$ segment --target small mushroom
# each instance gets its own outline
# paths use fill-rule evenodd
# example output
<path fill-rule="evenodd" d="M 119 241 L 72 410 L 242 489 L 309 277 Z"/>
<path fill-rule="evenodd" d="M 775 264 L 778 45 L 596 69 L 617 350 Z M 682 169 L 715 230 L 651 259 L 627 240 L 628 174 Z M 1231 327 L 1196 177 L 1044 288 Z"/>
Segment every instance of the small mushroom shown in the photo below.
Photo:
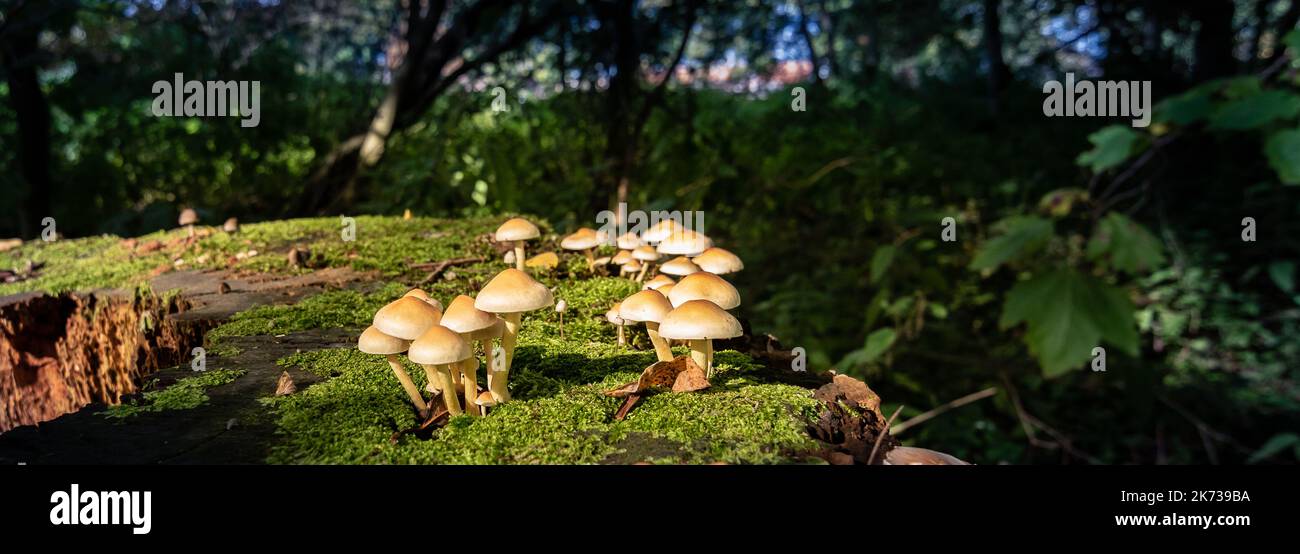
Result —
<path fill-rule="evenodd" d="M 186 208 L 180 214 L 178 221 L 179 224 L 187 229 L 188 236 L 192 238 L 196 235 L 192 226 L 198 222 L 198 216 L 194 209 Z"/>
<path fill-rule="evenodd" d="M 397 354 L 405 352 L 409 349 L 410 341 L 397 338 L 386 334 L 372 325 L 364 331 L 358 340 L 358 348 L 362 353 L 384 355 L 401 385 L 417 409 L 422 419 L 429 417 L 428 408 L 418 389 L 415 385 L 397 357 Z"/>
<path fill-rule="evenodd" d="M 525 266 L 529 268 L 538 268 L 546 271 L 550 271 L 559 265 L 559 260 L 558 255 L 553 252 L 545 252 L 536 255 L 525 261 Z"/>
<path fill-rule="evenodd" d="M 497 314 L 502 317 L 506 325 L 501 341 L 501 345 L 505 356 L 504 368 L 508 372 L 512 365 L 514 348 L 521 325 L 522 313 L 553 305 L 554 300 L 550 290 L 530 277 L 527 273 L 513 268 L 509 268 L 499 273 L 481 289 L 476 298 L 474 306 L 480 310 Z"/>
<path fill-rule="evenodd" d="M 594 230 L 590 228 L 584 227 L 563 238 L 559 246 L 564 249 L 574 251 L 582 251 L 588 262 L 588 269 L 593 271 L 595 266 L 594 253 L 594 249 L 602 243 L 600 235 Z"/>
<path fill-rule="evenodd" d="M 657 289 L 652 289 L 657 291 L 666 296 L 670 294 L 671 290 L 675 288 L 676 283 L 669 283 L 658 287 Z"/>
<path fill-rule="evenodd" d="M 720 247 L 711 247 L 693 258 L 692 261 L 702 270 L 717 275 L 722 275 L 737 272 L 744 268 L 743 261 L 733 253 Z"/>
<path fill-rule="evenodd" d="M 660 272 L 669 275 L 686 276 L 700 271 L 699 267 L 692 262 L 686 256 L 680 256 L 662 264 L 660 268 Z"/>
<path fill-rule="evenodd" d="M 634 232 L 628 232 L 616 238 L 616 244 L 618 248 L 625 251 L 629 251 L 643 245 L 643 241 Z"/>
<path fill-rule="evenodd" d="M 427 294 L 428 293 L 419 288 L 415 288 L 405 293 L 403 296 L 415 298 L 423 301 L 429 304 L 438 310 L 440 314 L 445 310 L 441 302 Z"/>
<path fill-rule="evenodd" d="M 702 233 L 685 228 L 674 229 L 671 234 L 658 243 L 657 251 L 662 254 L 671 255 L 696 256 L 713 246 L 711 239 Z"/>
<path fill-rule="evenodd" d="M 495 374 L 494 351 L 493 340 L 501 336 L 505 324 L 494 314 L 474 308 L 474 299 L 465 295 L 460 295 L 450 304 L 441 321 L 442 325 L 460 334 L 467 342 L 478 341 L 484 350 L 487 357 L 487 379 L 489 391 L 494 389 L 494 379 L 502 381 L 499 387 L 502 391 L 506 390 L 505 383 L 509 373 Z M 466 406 L 472 404 L 477 395 L 477 377 L 478 359 L 472 356 L 458 369 L 465 375 L 463 380 Z M 500 393 L 502 402 L 509 399 L 508 393 Z"/>
<path fill-rule="evenodd" d="M 643 270 L 643 266 L 638 260 L 633 259 L 620 266 L 620 276 L 627 274 L 639 274 Z"/>
<path fill-rule="evenodd" d="M 725 280 L 711 273 L 701 271 L 682 278 L 669 292 L 667 296 L 673 306 L 677 307 L 691 300 L 708 300 L 725 310 L 734 309 L 741 304 L 740 296 L 736 288 Z"/>
<path fill-rule="evenodd" d="M 234 217 L 230 217 L 224 222 L 223 227 L 223 231 L 229 233 L 235 233 L 239 231 L 239 223 L 238 219 Z"/>
<path fill-rule="evenodd" d="M 684 228 L 676 219 L 668 218 L 670 219 L 664 219 L 646 229 L 641 235 L 641 239 L 645 242 L 651 244 L 656 244 L 664 240 L 674 233 Z"/>
<path fill-rule="evenodd" d="M 644 279 L 653 263 L 661 258 L 661 254 L 652 246 L 644 245 L 633 250 L 632 257 L 642 263 L 642 269 L 635 279 L 638 283 Z"/>
<path fill-rule="evenodd" d="M 374 317 L 374 326 L 384 333 L 401 339 L 410 341 L 418 337 L 431 326 L 437 324 L 442 315 L 441 309 L 419 298 L 419 295 L 408 293 L 410 296 L 404 296 L 378 310 Z M 438 382 L 435 375 L 426 368 L 426 373 L 430 382 Z"/>
<path fill-rule="evenodd" d="M 661 274 L 645 282 L 642 289 L 656 289 L 656 290 L 668 285 L 672 285 L 676 282 L 672 278 Z"/>
<path fill-rule="evenodd" d="M 659 334 L 660 323 L 665 315 L 673 309 L 668 299 L 662 294 L 655 290 L 642 290 L 624 299 L 620 305 L 620 315 L 624 321 L 635 323 L 640 321 L 645 324 L 649 337 L 654 347 L 658 361 L 668 361 L 673 359 L 673 355 L 667 343 Z"/>
<path fill-rule="evenodd" d="M 560 334 L 560 338 L 564 340 L 564 314 L 567 310 L 567 302 L 562 299 L 555 304 L 555 310 L 559 315 Z"/>
<path fill-rule="evenodd" d="M 680 305 L 664 316 L 659 329 L 662 338 L 690 341 L 691 357 L 696 364 L 706 369 L 708 378 L 712 379 L 713 373 L 712 359 L 713 355 L 712 340 L 737 337 L 744 332 L 737 319 L 715 304 L 707 300 L 691 300 Z"/>
<path fill-rule="evenodd" d="M 615 303 L 615 305 L 608 310 L 605 315 L 608 322 L 617 326 L 617 340 L 619 346 L 624 346 L 626 342 L 624 327 L 624 321 L 620 314 L 621 303 Z"/>
<path fill-rule="evenodd" d="M 446 407 L 452 416 L 460 415 L 462 411 L 452 376 L 453 369 L 472 356 L 472 352 L 464 339 L 457 333 L 441 325 L 434 324 L 411 343 L 407 356 L 414 362 L 420 364 L 432 375 L 436 373 L 441 380 L 442 396 Z M 475 388 L 474 384 L 467 381 L 463 383 L 467 391 Z M 473 394 L 477 397 L 477 390 Z"/>
<path fill-rule="evenodd" d="M 498 405 L 498 402 L 490 391 L 484 391 L 483 393 L 479 394 L 474 403 L 475 405 L 479 406 L 480 412 L 481 415 L 486 416 L 490 407 L 492 408 Z"/>
<path fill-rule="evenodd" d="M 539 229 L 531 222 L 522 218 L 512 218 L 503 223 L 495 232 L 494 239 L 499 242 L 507 242 L 512 243 L 514 252 L 514 262 L 517 270 L 525 270 L 525 241 L 536 239 L 541 235 Z"/>

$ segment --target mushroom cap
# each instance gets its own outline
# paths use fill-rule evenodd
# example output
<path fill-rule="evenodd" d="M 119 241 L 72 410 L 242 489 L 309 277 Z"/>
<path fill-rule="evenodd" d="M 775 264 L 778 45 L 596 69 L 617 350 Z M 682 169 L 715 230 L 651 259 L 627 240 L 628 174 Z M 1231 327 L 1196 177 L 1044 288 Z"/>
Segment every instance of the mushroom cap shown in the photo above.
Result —
<path fill-rule="evenodd" d="M 478 395 L 474 403 L 479 406 L 492 407 L 496 406 L 498 403 L 490 391 L 484 391 Z"/>
<path fill-rule="evenodd" d="M 540 232 L 536 225 L 525 219 L 521 218 L 512 218 L 503 223 L 496 231 L 493 238 L 498 242 L 528 240 L 535 239 L 540 236 Z"/>
<path fill-rule="evenodd" d="M 662 274 L 660 274 L 645 282 L 642 289 L 659 289 L 664 286 L 675 284 L 675 282 L 672 278 Z"/>
<path fill-rule="evenodd" d="M 662 264 L 659 269 L 660 272 L 665 274 L 683 276 L 692 274 L 700 271 L 699 267 L 684 256 L 680 256 Z"/>
<path fill-rule="evenodd" d="M 372 325 L 362 333 L 358 340 L 358 348 L 362 353 L 383 355 L 398 354 L 407 351 L 410 345 L 410 341 L 397 338 L 386 334 Z"/>
<path fill-rule="evenodd" d="M 621 250 L 611 258 L 611 262 L 615 264 L 621 265 L 625 264 L 634 259 L 630 250 Z"/>
<path fill-rule="evenodd" d="M 659 333 L 661 337 L 680 340 L 717 339 L 737 337 L 743 333 L 743 329 L 736 318 L 712 302 L 705 300 L 691 300 L 677 307 L 664 316 L 660 324 Z"/>
<path fill-rule="evenodd" d="M 733 309 L 741 304 L 739 294 L 736 288 L 728 282 L 720 277 L 711 273 L 701 271 L 682 278 L 671 290 L 668 297 L 674 307 L 679 306 L 690 300 L 708 300 L 725 310 Z"/>
<path fill-rule="evenodd" d="M 711 247 L 692 259 L 692 261 L 704 271 L 718 275 L 730 273 L 742 270 L 744 267 L 743 261 L 733 253 L 722 248 L 716 247 Z"/>
<path fill-rule="evenodd" d="M 882 463 L 886 465 L 970 465 L 968 463 L 948 454 L 923 448 L 900 446 L 892 449 L 886 453 Z"/>
<path fill-rule="evenodd" d="M 544 252 L 531 257 L 525 260 L 525 266 L 530 267 L 548 269 L 556 267 L 559 263 L 559 259 L 557 254 L 553 252 Z"/>
<path fill-rule="evenodd" d="M 471 357 L 472 353 L 466 341 L 457 333 L 441 325 L 434 324 L 411 343 L 407 356 L 412 362 L 431 365 L 455 363 Z"/>
<path fill-rule="evenodd" d="M 630 231 L 616 238 L 616 243 L 619 249 L 626 250 L 632 250 L 643 245 L 643 240 L 634 233 Z"/>
<path fill-rule="evenodd" d="M 635 260 L 630 260 L 620 266 L 621 270 L 625 272 L 636 272 L 641 271 L 642 265 L 639 261 Z"/>
<path fill-rule="evenodd" d="M 667 297 L 675 287 L 676 283 L 669 283 L 658 287 L 656 290 Z"/>
<path fill-rule="evenodd" d="M 625 323 L 620 314 L 621 306 L 621 302 L 614 304 L 605 314 L 607 321 L 615 325 L 622 325 Z"/>
<path fill-rule="evenodd" d="M 608 256 L 604 256 L 602 257 L 598 257 L 593 260 L 593 264 L 597 266 L 603 266 L 609 264 L 612 258 Z"/>
<path fill-rule="evenodd" d="M 409 296 L 405 296 L 379 309 L 375 315 L 373 321 L 374 326 L 384 333 L 400 339 L 413 340 L 425 332 L 429 327 L 437 324 L 442 314 L 440 310 L 425 301 Z"/>
<path fill-rule="evenodd" d="M 554 301 L 551 292 L 543 285 L 524 272 L 514 268 L 508 268 L 499 273 L 483 287 L 476 297 L 474 305 L 477 309 L 497 314 L 529 311 L 552 305 Z"/>
<path fill-rule="evenodd" d="M 178 223 L 183 226 L 194 224 L 198 222 L 198 217 L 196 211 L 187 207 L 186 209 L 182 210 L 179 216 Z"/>
<path fill-rule="evenodd" d="M 466 295 L 459 295 L 451 303 L 441 318 L 440 325 L 459 333 L 472 333 L 489 328 L 501 321 L 495 314 L 475 308 L 474 299 Z"/>
<path fill-rule="evenodd" d="M 641 261 L 656 261 L 662 256 L 653 246 L 643 245 L 633 250 L 632 257 Z"/>
<path fill-rule="evenodd" d="M 239 224 L 238 219 L 234 217 L 230 217 L 224 222 L 223 226 L 223 230 L 227 232 L 236 232 L 239 228 Z"/>
<path fill-rule="evenodd" d="M 409 291 L 402 296 L 407 297 L 411 297 L 416 298 L 430 304 L 441 312 L 445 310 L 441 302 L 427 294 L 426 292 L 417 288 Z"/>
<path fill-rule="evenodd" d="M 562 239 L 560 246 L 567 250 L 585 250 L 597 247 L 602 243 L 599 234 L 591 228 L 583 227 Z"/>
<path fill-rule="evenodd" d="M 692 256 L 697 255 L 712 247 L 712 240 L 705 235 L 687 228 L 681 228 L 675 230 L 658 244 L 657 249 L 660 253 L 666 254 Z"/>
<path fill-rule="evenodd" d="M 641 238 L 646 242 L 654 244 L 664 240 L 676 230 L 682 227 L 678 220 L 670 218 L 664 219 L 654 224 L 642 232 Z"/>
<path fill-rule="evenodd" d="M 621 301 L 620 315 L 625 321 L 634 322 L 660 322 L 666 314 L 674 309 L 668 299 L 661 293 L 655 290 L 649 289 L 637 292 Z"/>

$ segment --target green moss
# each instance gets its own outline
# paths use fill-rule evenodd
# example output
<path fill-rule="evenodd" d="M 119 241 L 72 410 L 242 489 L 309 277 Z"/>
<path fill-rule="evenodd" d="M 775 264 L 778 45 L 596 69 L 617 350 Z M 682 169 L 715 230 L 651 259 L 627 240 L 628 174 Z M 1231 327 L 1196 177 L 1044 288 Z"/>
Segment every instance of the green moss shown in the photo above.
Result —
<path fill-rule="evenodd" d="M 373 293 L 364 293 L 350 290 L 325 292 L 306 298 L 294 305 L 275 305 L 259 306 L 233 315 L 230 320 L 209 332 L 207 336 L 215 344 L 220 344 L 219 339 L 232 336 L 277 335 L 313 329 L 357 327 L 364 327 L 369 325 L 375 311 L 405 293 L 410 288 L 398 283 L 389 283 Z"/>
<path fill-rule="evenodd" d="M 146 413 L 195 408 L 207 402 L 208 397 L 205 392 L 208 388 L 230 383 L 247 372 L 244 370 L 215 369 L 196 376 L 181 379 L 165 389 L 144 392 L 140 401 L 109 407 L 99 415 L 115 419 L 123 419 Z"/>

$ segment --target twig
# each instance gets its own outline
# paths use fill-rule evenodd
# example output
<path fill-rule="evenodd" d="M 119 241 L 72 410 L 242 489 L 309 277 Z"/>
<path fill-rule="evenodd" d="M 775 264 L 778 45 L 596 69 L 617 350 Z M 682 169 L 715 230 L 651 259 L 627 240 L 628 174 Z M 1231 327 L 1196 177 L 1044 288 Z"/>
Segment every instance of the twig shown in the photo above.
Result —
<path fill-rule="evenodd" d="M 1073 447 L 1071 439 L 1030 414 L 1025 410 L 1016 390 L 1004 371 L 1001 376 L 1007 391 L 1031 446 L 1052 450 L 1059 448 L 1068 454 L 1085 460 L 1093 464 L 1100 464 L 1100 459 Z M 1037 437 L 1033 429 L 1041 430 L 1051 436 L 1055 441 L 1044 440 Z"/>
<path fill-rule="evenodd" d="M 900 405 L 887 421 L 883 429 L 879 431 L 875 442 L 867 460 L 867 465 L 872 465 L 874 461 L 876 454 L 884 436 L 890 433 L 890 427 L 892 423 L 902 410 L 904 406 Z"/>
<path fill-rule="evenodd" d="M 482 257 L 467 257 L 463 258 L 456 258 L 441 261 L 434 265 L 427 276 L 418 283 L 422 286 L 434 280 L 445 270 L 449 267 L 454 266 L 480 262 L 486 259 Z M 418 267 L 423 264 L 417 264 L 411 267 Z"/>
<path fill-rule="evenodd" d="M 990 387 L 983 390 L 958 398 L 912 418 L 892 427 L 889 432 L 894 435 L 898 435 L 913 426 L 923 423 L 948 411 L 995 395 L 997 392 L 997 387 Z"/>

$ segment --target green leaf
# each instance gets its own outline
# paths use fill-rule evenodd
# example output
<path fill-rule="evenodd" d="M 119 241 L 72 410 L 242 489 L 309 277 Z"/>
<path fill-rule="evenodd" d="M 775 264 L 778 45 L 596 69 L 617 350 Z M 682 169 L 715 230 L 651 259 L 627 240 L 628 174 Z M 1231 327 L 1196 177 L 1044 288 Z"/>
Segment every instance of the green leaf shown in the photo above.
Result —
<path fill-rule="evenodd" d="M 1165 100 L 1157 105 L 1154 119 L 1158 122 L 1168 122 L 1183 125 L 1187 125 L 1206 118 L 1211 113 L 1213 106 L 1210 96 L 1210 89 L 1199 87 L 1179 95 Z"/>
<path fill-rule="evenodd" d="M 1130 355 L 1137 355 L 1138 341 L 1133 306 L 1124 291 L 1072 270 L 1062 269 L 1042 273 L 1016 284 L 1007 294 L 999 326 L 1005 330 L 1024 322 L 1027 326 L 1025 341 L 1047 377 L 1057 376 L 1082 365 L 1091 355 L 1091 350 L 1103 341 Z"/>
<path fill-rule="evenodd" d="M 1035 216 L 1012 216 L 998 222 L 995 226 L 1006 230 L 1001 235 L 986 242 L 980 249 L 971 263 L 970 268 L 977 271 L 995 268 L 1006 262 L 1021 258 L 1038 250 L 1052 237 L 1054 227 L 1051 220 Z"/>
<path fill-rule="evenodd" d="M 868 362 L 875 360 L 885 353 L 893 344 L 896 338 L 896 333 L 893 328 L 882 328 L 873 332 L 867 337 L 865 346 L 862 353 L 863 361 Z"/>
<path fill-rule="evenodd" d="M 870 281 L 874 283 L 878 282 L 891 265 L 896 251 L 896 247 L 892 245 L 886 245 L 877 249 L 874 253 L 871 261 L 870 274 Z"/>
<path fill-rule="evenodd" d="M 1296 287 L 1296 264 L 1292 261 L 1278 261 L 1270 264 L 1268 268 L 1269 276 L 1276 285 L 1285 292 L 1289 294 L 1294 292 Z"/>
<path fill-rule="evenodd" d="M 1254 129 L 1279 119 L 1289 119 L 1300 113 L 1300 96 L 1281 90 L 1267 90 L 1251 95 L 1246 95 L 1228 102 L 1219 107 L 1210 118 L 1209 130 L 1241 130 Z"/>
<path fill-rule="evenodd" d="M 1248 458 L 1247 462 L 1252 464 L 1260 462 L 1282 452 L 1288 448 L 1294 448 L 1296 451 L 1296 456 L 1300 458 L 1300 436 L 1293 433 L 1280 433 L 1271 438 Z"/>
<path fill-rule="evenodd" d="M 1282 42 L 1285 46 L 1298 52 L 1300 52 L 1300 29 L 1294 29 L 1285 35 Z"/>
<path fill-rule="evenodd" d="M 1105 259 L 1115 269 L 1132 274 L 1143 273 L 1155 269 L 1165 262 L 1162 243 L 1142 226 L 1129 218 L 1117 212 L 1111 212 L 1097 224 L 1088 245 L 1087 252 L 1090 259 L 1097 260 Z"/>
<path fill-rule="evenodd" d="M 1093 149 L 1079 155 L 1076 161 L 1078 165 L 1090 167 L 1093 172 L 1101 173 L 1122 163 L 1135 153 L 1135 147 L 1140 137 L 1131 127 L 1122 125 L 1112 125 L 1095 132 L 1089 136 L 1089 141 L 1094 145 Z"/>
<path fill-rule="evenodd" d="M 1300 129 L 1289 129 L 1273 133 L 1266 141 L 1265 150 L 1269 163 L 1277 173 L 1282 182 L 1289 185 L 1300 184 Z"/>

